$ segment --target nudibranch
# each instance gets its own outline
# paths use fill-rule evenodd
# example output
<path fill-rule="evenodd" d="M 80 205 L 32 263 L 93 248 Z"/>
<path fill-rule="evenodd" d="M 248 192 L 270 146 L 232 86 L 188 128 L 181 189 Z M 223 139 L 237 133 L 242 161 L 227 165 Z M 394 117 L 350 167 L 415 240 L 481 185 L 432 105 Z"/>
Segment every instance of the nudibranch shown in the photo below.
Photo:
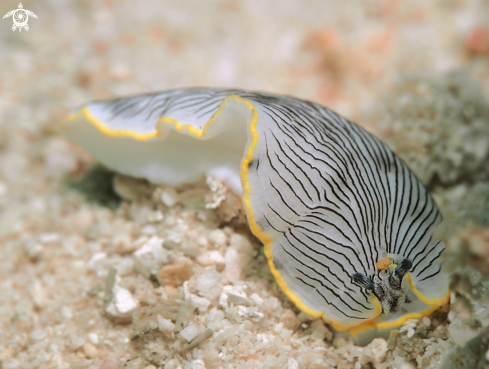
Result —
<path fill-rule="evenodd" d="M 82 147 L 111 169 L 131 176 L 145 178 L 152 182 L 177 185 L 198 179 L 202 174 L 213 176 L 223 181 L 242 198 L 252 232 L 263 242 L 271 271 L 280 287 L 301 310 L 314 317 L 321 317 L 339 331 L 361 332 L 365 329 L 388 330 L 410 319 L 429 314 L 449 301 L 448 274 L 442 268 L 441 256 L 446 245 L 432 235 L 442 217 L 432 197 L 403 161 L 382 142 L 359 126 L 328 109 L 314 103 L 274 94 L 207 88 L 190 88 L 90 103 L 72 113 L 61 123 L 64 135 Z"/>

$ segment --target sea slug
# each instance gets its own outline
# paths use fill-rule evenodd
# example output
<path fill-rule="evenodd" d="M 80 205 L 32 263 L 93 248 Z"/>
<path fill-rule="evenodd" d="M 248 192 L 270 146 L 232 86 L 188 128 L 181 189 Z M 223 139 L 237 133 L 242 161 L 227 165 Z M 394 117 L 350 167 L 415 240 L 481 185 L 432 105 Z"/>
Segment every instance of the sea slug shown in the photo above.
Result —
<path fill-rule="evenodd" d="M 160 183 L 177 185 L 197 179 L 202 173 L 222 180 L 237 193 L 241 194 L 252 232 L 263 242 L 271 270 L 281 288 L 297 306 L 311 316 L 321 317 L 339 331 L 358 333 L 365 329 L 388 330 L 401 324 L 408 319 L 427 315 L 448 301 L 448 275 L 442 268 L 441 256 L 445 247 L 443 242 L 434 238 L 433 230 L 443 220 L 434 200 L 406 164 L 378 139 L 354 123 L 317 104 L 286 96 L 242 91 L 205 88 L 190 88 L 90 103 L 72 112 L 62 124 L 63 133 L 114 171 Z"/>

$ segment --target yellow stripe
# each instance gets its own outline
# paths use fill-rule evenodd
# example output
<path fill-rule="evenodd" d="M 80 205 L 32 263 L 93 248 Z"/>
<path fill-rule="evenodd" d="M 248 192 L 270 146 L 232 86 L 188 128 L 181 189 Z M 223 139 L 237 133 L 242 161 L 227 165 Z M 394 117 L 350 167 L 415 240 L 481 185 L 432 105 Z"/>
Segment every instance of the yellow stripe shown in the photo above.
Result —
<path fill-rule="evenodd" d="M 139 133 L 129 130 L 115 130 L 108 128 L 104 125 L 90 113 L 87 107 L 83 107 L 83 108 L 73 114 L 68 115 L 65 120 L 60 123 L 61 129 L 65 131 L 69 129 L 66 125 L 66 121 L 75 121 L 81 117 L 94 126 L 103 134 L 110 137 L 130 137 L 142 141 L 147 140 L 151 138 L 157 137 L 159 135 L 157 131 L 149 133 L 143 134 Z"/>
<path fill-rule="evenodd" d="M 138 140 L 143 141 L 160 136 L 161 135 L 157 128 L 154 132 L 141 134 L 130 130 L 115 130 L 107 127 L 90 113 L 88 107 L 84 107 L 73 114 L 68 115 L 66 118 L 67 121 L 74 121 L 81 117 L 96 127 L 103 135 L 110 137 L 129 137 Z M 209 128 L 215 121 L 222 111 L 225 104 L 232 99 L 236 99 L 240 102 L 245 101 L 236 95 L 230 95 L 221 102 L 218 110 L 213 115 L 209 121 L 205 123 L 204 127 L 201 130 L 189 124 L 182 124 L 176 119 L 168 117 L 161 117 L 156 123 L 156 128 L 161 123 L 171 125 L 177 132 L 185 132 L 196 137 L 204 137 Z M 67 130 L 66 121 L 62 121 L 60 124 L 62 130 Z"/>
<path fill-rule="evenodd" d="M 441 305 L 436 305 L 432 306 L 426 310 L 418 313 L 412 313 L 406 314 L 394 321 L 390 322 L 386 322 L 376 323 L 375 321 L 367 322 L 355 327 L 350 330 L 350 335 L 354 336 L 367 330 L 373 329 L 384 330 L 392 329 L 401 326 L 405 322 L 410 319 L 418 319 L 429 315 L 436 310 L 440 308 L 443 304 Z"/>
<path fill-rule="evenodd" d="M 406 279 L 411 289 L 421 301 L 428 305 L 434 305 L 441 306 L 447 304 L 449 300 L 449 296 L 450 292 L 448 289 L 444 297 L 436 299 L 430 299 L 423 295 L 414 285 L 411 275 L 407 272 Z"/>

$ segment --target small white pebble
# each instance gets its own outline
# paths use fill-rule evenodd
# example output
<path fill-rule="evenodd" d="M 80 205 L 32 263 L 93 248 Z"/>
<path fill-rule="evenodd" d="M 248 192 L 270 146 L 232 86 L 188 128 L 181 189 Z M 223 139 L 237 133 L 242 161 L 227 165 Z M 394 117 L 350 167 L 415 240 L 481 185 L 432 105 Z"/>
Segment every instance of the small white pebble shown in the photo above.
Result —
<path fill-rule="evenodd" d="M 82 348 L 85 343 L 84 339 L 81 337 L 75 334 L 71 334 L 68 338 L 67 341 L 67 345 L 70 349 L 74 351 L 79 349 Z"/>
<path fill-rule="evenodd" d="M 67 306 L 64 306 L 61 308 L 61 312 L 63 316 L 67 319 L 71 319 L 73 318 L 73 314 L 71 308 Z"/>
<path fill-rule="evenodd" d="M 137 250 L 132 254 L 137 263 L 144 265 L 149 270 L 155 273 L 161 266 L 161 264 L 168 264 L 168 252 L 163 246 L 163 239 L 156 236 L 152 236 Z"/>
<path fill-rule="evenodd" d="M 203 236 L 198 236 L 195 241 L 199 246 L 206 248 L 209 246 L 209 243 L 207 238 Z"/>
<path fill-rule="evenodd" d="M 45 306 L 47 298 L 46 295 L 45 289 L 42 282 L 38 279 L 35 279 L 33 283 L 29 288 L 29 291 L 36 307 L 41 308 Z"/>
<path fill-rule="evenodd" d="M 122 288 L 118 288 L 114 290 L 115 295 L 115 299 L 117 310 L 122 314 L 130 312 L 134 310 L 138 307 L 138 302 L 127 289 Z"/>
<path fill-rule="evenodd" d="M 158 325 L 158 329 L 162 332 L 168 337 L 171 337 L 173 332 L 175 328 L 175 325 L 171 320 L 163 318 L 162 316 L 158 314 L 157 317 Z"/>
<path fill-rule="evenodd" d="M 210 305 L 210 301 L 207 299 L 203 297 L 199 297 L 193 294 L 190 294 L 189 297 L 195 307 L 197 307 L 200 313 L 205 312 L 209 306 Z"/>
<path fill-rule="evenodd" d="M 117 274 L 120 276 L 126 276 L 132 273 L 134 268 L 134 262 L 132 258 L 128 257 L 124 257 L 119 260 L 119 262 L 114 266 L 117 270 Z"/>
<path fill-rule="evenodd" d="M 194 339 L 199 335 L 205 332 L 205 328 L 199 325 L 198 325 L 191 323 L 179 333 L 181 337 L 190 342 Z"/>
<path fill-rule="evenodd" d="M 293 358 L 289 358 L 288 360 L 286 369 L 299 369 L 298 362 Z"/>
<path fill-rule="evenodd" d="M 114 317 L 121 318 L 131 318 L 133 311 L 139 307 L 139 300 L 135 299 L 129 290 L 120 287 L 116 285 L 113 289 L 114 297 L 107 308 L 106 312 Z"/>
<path fill-rule="evenodd" d="M 173 207 L 179 200 L 177 191 L 172 187 L 168 187 L 161 192 L 161 200 L 165 205 L 169 207 Z"/>
<path fill-rule="evenodd" d="M 233 282 L 242 280 L 242 265 L 240 255 L 236 249 L 232 247 L 228 247 L 226 251 L 224 256 L 225 262 L 225 267 L 224 274 L 227 279 Z"/>
<path fill-rule="evenodd" d="M 238 311 L 237 310 L 238 315 L 243 317 L 247 317 L 254 321 L 258 321 L 262 319 L 263 319 L 264 315 L 256 310 L 256 308 L 250 307 L 246 307 L 241 305 L 237 305 Z"/>
<path fill-rule="evenodd" d="M 236 305 L 251 306 L 250 301 L 247 296 L 243 286 L 233 286 L 227 297 L 227 302 Z"/>
<path fill-rule="evenodd" d="M 388 349 L 388 345 L 386 340 L 382 338 L 376 338 L 365 348 L 367 348 L 371 351 L 370 358 L 374 358 L 375 362 L 379 362 L 380 363 L 385 361 L 386 356 Z"/>
<path fill-rule="evenodd" d="M 311 338 L 314 340 L 322 340 L 327 339 L 325 340 L 331 341 L 333 337 L 333 333 L 326 327 L 322 321 L 318 320 L 313 323 L 312 326 L 315 325 L 311 334 Z"/>
<path fill-rule="evenodd" d="M 254 293 L 250 296 L 251 301 L 256 305 L 262 308 L 264 300 L 258 295 L 259 294 Z"/>
<path fill-rule="evenodd" d="M 179 366 L 179 364 L 177 360 L 176 359 L 172 359 L 166 363 L 164 367 L 164 369 L 177 369 Z"/>
<path fill-rule="evenodd" d="M 98 252 L 93 255 L 87 263 L 88 269 L 95 271 L 96 271 L 102 267 L 103 267 L 104 263 L 107 258 L 107 254 L 104 252 Z"/>
<path fill-rule="evenodd" d="M 228 307 L 227 296 L 228 298 L 228 294 L 231 290 L 232 288 L 233 287 L 228 285 L 223 287 L 222 290 L 219 300 L 219 305 L 220 303 L 221 307 L 226 308 Z"/>
<path fill-rule="evenodd" d="M 154 321 L 155 320 L 150 320 L 148 323 L 149 328 L 153 330 L 158 329 L 159 327 L 158 322 Z"/>
<path fill-rule="evenodd" d="M 182 243 L 182 234 L 176 231 L 170 231 L 165 239 L 165 243 L 168 243 L 177 245 L 181 245 Z"/>
<path fill-rule="evenodd" d="M 97 356 L 98 352 L 98 350 L 95 346 L 90 343 L 85 343 L 83 346 L 83 351 L 86 357 L 87 356 L 89 358 L 93 358 Z"/>
<path fill-rule="evenodd" d="M 212 250 L 202 254 L 197 257 L 197 262 L 202 265 L 206 266 L 210 266 L 216 264 L 223 264 L 224 262 L 224 258 L 220 252 L 216 250 Z"/>
<path fill-rule="evenodd" d="M 193 369 L 206 369 L 204 362 L 201 360 L 194 360 L 193 362 L 192 360 L 191 367 Z"/>
<path fill-rule="evenodd" d="M 216 271 L 215 267 L 210 268 L 212 269 L 207 270 L 196 278 L 195 287 L 199 292 L 204 293 L 208 292 L 212 288 L 216 286 L 220 283 L 222 279 L 222 275 Z"/>
<path fill-rule="evenodd" d="M 413 337 L 415 333 L 414 329 L 409 326 L 403 326 L 399 331 L 400 333 L 404 332 L 408 333 L 405 335 L 409 338 Z"/>
<path fill-rule="evenodd" d="M 88 336 L 88 338 L 91 343 L 96 345 L 100 343 L 99 338 L 97 334 L 95 333 L 89 333 Z"/>
<path fill-rule="evenodd" d="M 47 333 L 45 330 L 39 329 L 37 329 L 33 331 L 29 334 L 29 337 L 33 340 L 41 340 L 47 337 Z"/>
<path fill-rule="evenodd" d="M 38 241 L 45 244 L 48 243 L 52 243 L 57 241 L 60 240 L 60 235 L 56 233 L 45 233 L 40 235 L 39 234 Z"/>
<path fill-rule="evenodd" d="M 276 364 L 276 357 L 272 355 L 266 355 L 266 357 L 264 361 L 264 365 L 268 365 L 270 367 L 274 368 Z"/>
<path fill-rule="evenodd" d="M 152 223 L 156 222 L 160 222 L 164 220 L 164 213 L 159 210 L 155 210 L 157 211 L 153 211 L 148 214 L 147 221 Z"/>
<path fill-rule="evenodd" d="M 416 324 L 418 321 L 417 319 L 408 319 L 403 325 L 399 331 L 400 333 L 405 332 L 407 332 L 407 338 L 410 338 L 414 336 L 415 332 Z"/>
<path fill-rule="evenodd" d="M 247 330 L 252 330 L 253 326 L 253 323 L 249 320 L 245 319 L 242 323 L 244 329 Z"/>
<path fill-rule="evenodd" d="M 221 229 L 217 229 L 209 233 L 208 237 L 211 242 L 212 243 L 216 246 L 222 246 L 226 244 L 227 238 L 226 234 Z"/>
<path fill-rule="evenodd" d="M 247 238 L 239 234 L 235 233 L 230 237 L 230 245 L 237 248 L 236 249 L 242 253 L 247 253 L 251 255 L 254 255 L 255 251 L 252 244 L 251 243 Z"/>
<path fill-rule="evenodd" d="M 150 235 L 155 235 L 157 233 L 157 229 L 153 226 L 148 224 L 148 225 L 143 226 L 141 229 L 141 233 L 147 235 L 152 236 Z"/>
<path fill-rule="evenodd" d="M 284 327 L 283 323 L 281 322 L 277 324 L 276 324 L 274 328 L 272 329 L 277 333 L 283 332 L 282 331 Z"/>
<path fill-rule="evenodd" d="M 24 244 L 24 249 L 26 252 L 29 258 L 34 259 L 38 258 L 41 254 L 43 250 L 43 246 L 41 244 L 34 241 L 31 241 Z"/>
<path fill-rule="evenodd" d="M 161 248 L 162 248 L 163 243 L 163 239 L 159 237 L 155 236 L 149 238 L 145 238 L 146 240 L 141 246 L 141 247 L 132 254 L 136 257 L 138 257 L 148 253 L 153 253 Z"/>
<path fill-rule="evenodd" d="M 80 269 L 85 268 L 85 261 L 81 260 L 72 260 L 71 265 L 74 269 Z"/>
<path fill-rule="evenodd" d="M 430 327 L 431 323 L 431 321 L 428 317 L 424 317 L 422 320 L 423 324 L 427 327 Z"/>
<path fill-rule="evenodd" d="M 52 353 L 56 353 L 59 352 L 59 346 L 55 344 L 50 344 L 49 348 Z"/>

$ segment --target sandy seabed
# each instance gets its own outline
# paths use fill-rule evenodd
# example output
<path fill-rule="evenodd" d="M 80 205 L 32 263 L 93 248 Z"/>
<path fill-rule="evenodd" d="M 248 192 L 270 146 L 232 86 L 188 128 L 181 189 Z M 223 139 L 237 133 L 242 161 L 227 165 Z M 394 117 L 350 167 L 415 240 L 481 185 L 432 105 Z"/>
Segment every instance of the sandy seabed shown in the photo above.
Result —
<path fill-rule="evenodd" d="M 489 2 L 481 0 L 447 1 L 341 1 L 210 1 L 50 1 L 22 3 L 39 17 L 29 19 L 29 31 L 11 32 L 11 18 L 0 21 L 0 362 L 2 368 L 178 369 L 230 368 L 489 368 L 489 94 Z M 364 347 L 356 346 L 348 334 L 336 334 L 329 325 L 303 314 L 282 294 L 270 273 L 260 243 L 250 234 L 240 199 L 212 177 L 177 188 L 156 185 L 112 173 L 58 134 L 55 123 L 70 109 L 91 100 L 189 86 L 233 87 L 286 94 L 319 102 L 352 119 L 386 141 L 407 163 L 432 192 L 447 220 L 439 232 L 447 244 L 446 265 L 452 271 L 451 304 L 426 317 L 392 331 L 388 339 L 379 338 Z M 0 11 L 4 14 L 18 6 L 13 2 L 1 2 Z"/>

